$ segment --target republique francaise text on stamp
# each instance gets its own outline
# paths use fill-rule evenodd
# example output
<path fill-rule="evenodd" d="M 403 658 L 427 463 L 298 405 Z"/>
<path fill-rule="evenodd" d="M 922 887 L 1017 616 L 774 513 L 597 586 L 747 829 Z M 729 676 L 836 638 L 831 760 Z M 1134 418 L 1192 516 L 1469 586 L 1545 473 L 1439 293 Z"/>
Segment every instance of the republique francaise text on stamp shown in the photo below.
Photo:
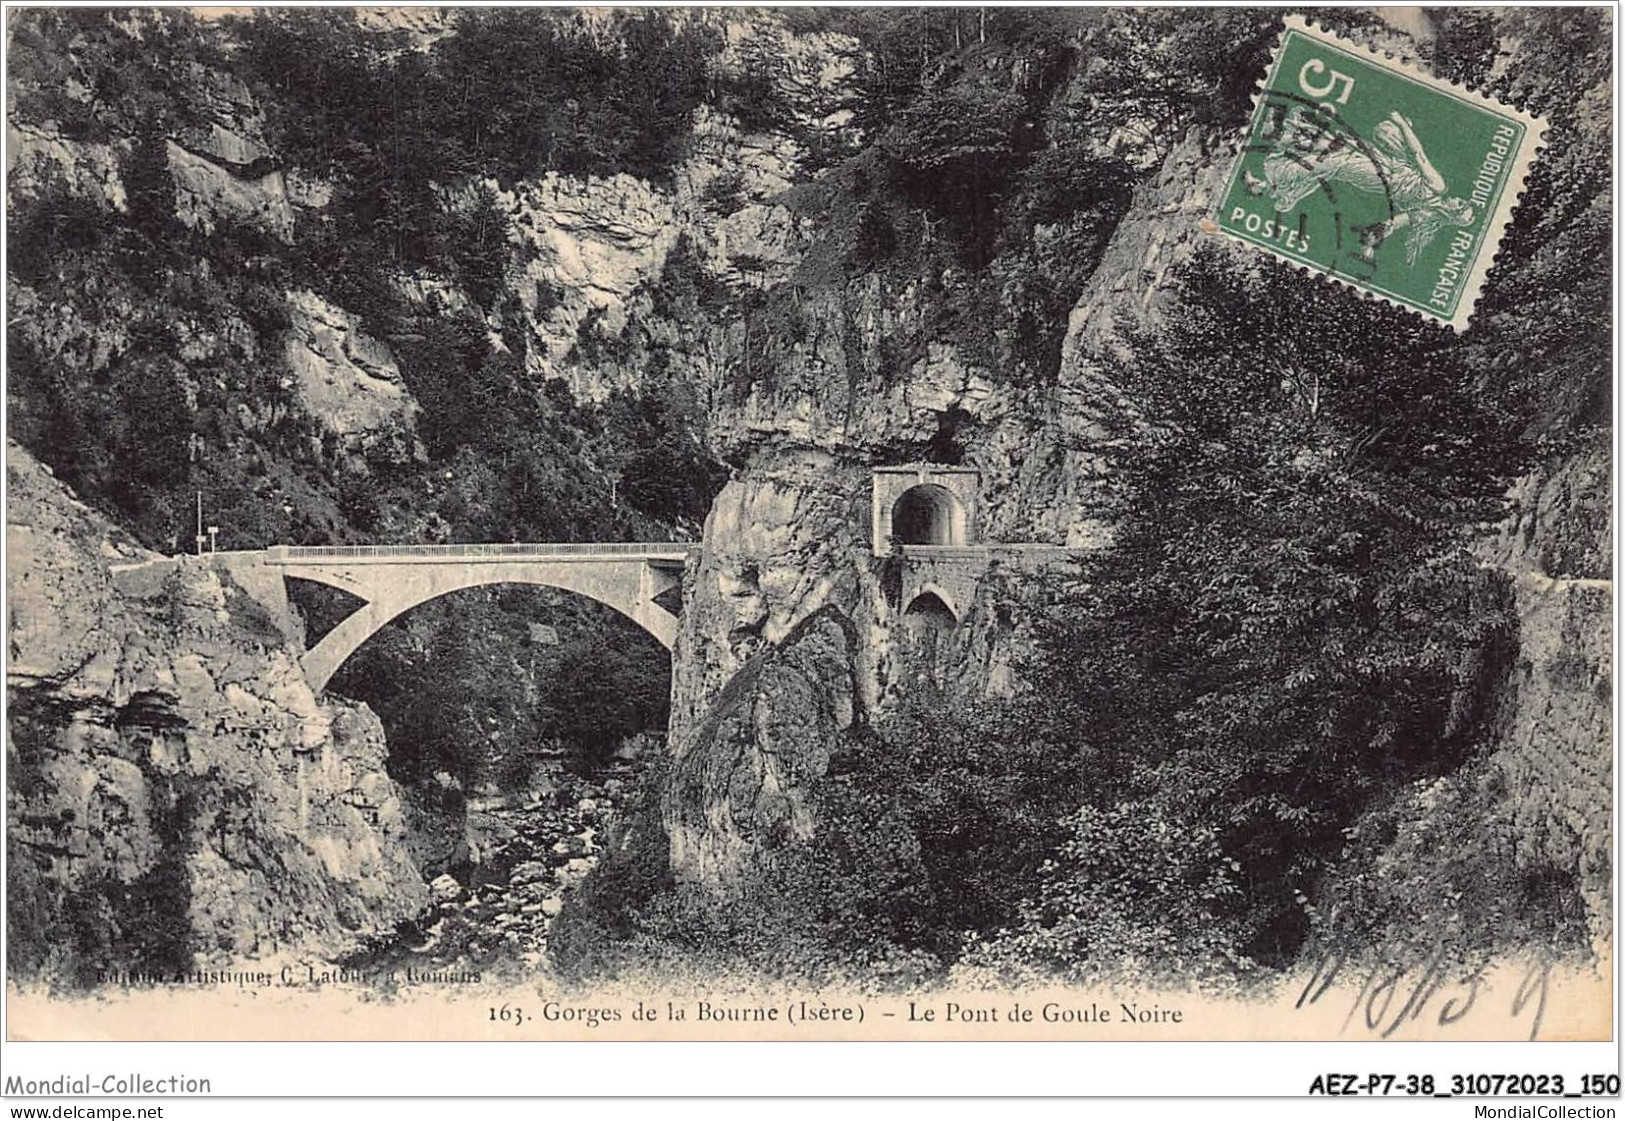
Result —
<path fill-rule="evenodd" d="M 1289 16 L 1254 109 L 1247 137 L 1226 184 L 1216 217 L 1218 230 L 1295 264 L 1464 330 L 1544 134 L 1544 121 Z"/>

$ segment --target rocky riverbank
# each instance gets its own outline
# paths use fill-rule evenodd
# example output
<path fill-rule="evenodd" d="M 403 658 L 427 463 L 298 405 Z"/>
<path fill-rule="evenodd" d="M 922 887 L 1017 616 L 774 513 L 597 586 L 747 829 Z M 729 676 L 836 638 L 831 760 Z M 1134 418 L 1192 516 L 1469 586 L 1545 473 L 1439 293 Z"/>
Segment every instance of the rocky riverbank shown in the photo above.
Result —
<path fill-rule="evenodd" d="M 430 881 L 430 899 L 424 909 L 389 935 L 376 938 L 341 963 L 346 968 L 372 972 L 449 971 L 480 974 L 484 978 L 519 978 L 545 969 L 549 926 L 563 907 L 564 894 L 591 871 L 612 834 L 619 826 L 640 769 L 637 761 L 618 759 L 613 766 L 596 775 L 555 774 L 544 790 L 520 798 L 471 804 L 468 812 L 469 860 Z"/>

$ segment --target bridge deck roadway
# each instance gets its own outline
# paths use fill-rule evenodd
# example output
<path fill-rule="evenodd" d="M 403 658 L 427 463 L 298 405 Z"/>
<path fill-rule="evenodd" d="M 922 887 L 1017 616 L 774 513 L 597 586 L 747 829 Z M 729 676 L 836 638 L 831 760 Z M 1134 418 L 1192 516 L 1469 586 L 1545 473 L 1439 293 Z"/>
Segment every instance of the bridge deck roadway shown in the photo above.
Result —
<path fill-rule="evenodd" d="M 677 617 L 654 600 L 681 582 L 684 564 L 699 545 L 681 542 L 634 542 L 630 543 L 502 543 L 434 545 L 276 546 L 259 554 L 258 563 L 282 577 L 302 578 L 338 588 L 360 598 L 364 604 L 331 630 L 300 659 L 311 686 L 320 690 L 356 648 L 396 616 L 426 601 L 462 589 L 502 583 L 533 583 L 583 595 L 621 612 L 670 649 L 676 640 Z"/>
<path fill-rule="evenodd" d="M 339 588 L 362 599 L 363 606 L 340 622 L 301 658 L 309 683 L 320 690 L 354 649 L 396 616 L 426 601 L 457 590 L 500 583 L 535 583 L 583 595 L 623 613 L 670 649 L 677 637 L 677 617 L 654 600 L 682 582 L 682 568 L 701 546 L 691 542 L 554 543 L 514 542 L 422 545 L 277 546 L 261 551 L 222 555 L 239 568 L 239 578 L 257 587 L 264 581 L 253 573 L 272 569 L 275 588 L 260 588 L 261 594 L 285 600 L 282 577 L 303 578 Z M 899 550 L 911 563 L 905 579 L 905 605 L 927 590 L 937 594 L 958 618 L 969 605 L 980 573 L 997 558 L 1023 565 L 1044 562 L 1085 551 L 1041 543 L 995 543 L 986 545 L 948 546 L 905 545 Z"/>
<path fill-rule="evenodd" d="M 682 563 L 700 546 L 696 543 L 638 542 L 634 543 L 514 543 L 430 545 L 376 545 L 303 547 L 279 546 L 264 551 L 262 563 L 286 566 L 333 564 L 388 564 L 459 563 L 593 562 L 635 560 Z"/>

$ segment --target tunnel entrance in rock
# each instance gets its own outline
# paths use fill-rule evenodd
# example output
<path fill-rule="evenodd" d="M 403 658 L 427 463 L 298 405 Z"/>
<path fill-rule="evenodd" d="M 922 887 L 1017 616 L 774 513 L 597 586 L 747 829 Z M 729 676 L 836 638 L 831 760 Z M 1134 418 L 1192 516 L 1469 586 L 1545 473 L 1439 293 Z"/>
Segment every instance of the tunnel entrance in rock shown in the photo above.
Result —
<path fill-rule="evenodd" d="M 966 544 L 966 520 L 964 508 L 948 489 L 938 484 L 923 483 L 907 489 L 895 502 L 890 516 L 894 540 L 902 545 L 954 546 Z"/>

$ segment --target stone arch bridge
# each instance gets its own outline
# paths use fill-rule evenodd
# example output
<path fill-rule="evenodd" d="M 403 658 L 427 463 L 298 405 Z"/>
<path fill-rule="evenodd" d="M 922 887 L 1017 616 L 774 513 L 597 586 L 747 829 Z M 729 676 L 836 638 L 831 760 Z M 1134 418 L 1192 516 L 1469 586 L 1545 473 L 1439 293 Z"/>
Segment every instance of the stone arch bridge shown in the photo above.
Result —
<path fill-rule="evenodd" d="M 463 589 L 505 583 L 529 583 L 574 592 L 615 609 L 647 631 L 669 651 L 675 642 L 679 620 L 656 599 L 681 584 L 684 566 L 695 543 L 496 544 L 298 547 L 280 546 L 262 551 L 221 554 L 241 584 L 258 598 L 286 603 L 285 578 L 305 579 L 345 591 L 364 602 L 305 653 L 301 662 L 312 689 L 320 691 L 355 650 L 397 616 L 434 598 Z"/>
<path fill-rule="evenodd" d="M 457 590 L 506 583 L 529 583 L 576 593 L 613 608 L 636 623 L 669 650 L 675 645 L 679 617 L 658 599 L 681 585 L 685 565 L 700 544 L 684 542 L 548 543 L 279 547 L 212 554 L 250 595 L 267 605 L 280 620 L 289 616 L 285 578 L 304 579 L 340 589 L 363 603 L 306 652 L 301 661 L 311 688 L 321 691 L 349 656 L 390 621 L 414 607 Z M 916 463 L 873 469 L 872 548 L 876 557 L 900 557 L 904 562 L 899 609 L 911 621 L 952 626 L 962 620 L 986 571 L 995 563 L 1027 571 L 1077 555 L 1079 548 L 1035 542 L 979 542 L 979 473 L 971 467 Z M 153 565 L 171 561 L 117 567 L 115 577 L 136 587 L 150 578 Z"/>

